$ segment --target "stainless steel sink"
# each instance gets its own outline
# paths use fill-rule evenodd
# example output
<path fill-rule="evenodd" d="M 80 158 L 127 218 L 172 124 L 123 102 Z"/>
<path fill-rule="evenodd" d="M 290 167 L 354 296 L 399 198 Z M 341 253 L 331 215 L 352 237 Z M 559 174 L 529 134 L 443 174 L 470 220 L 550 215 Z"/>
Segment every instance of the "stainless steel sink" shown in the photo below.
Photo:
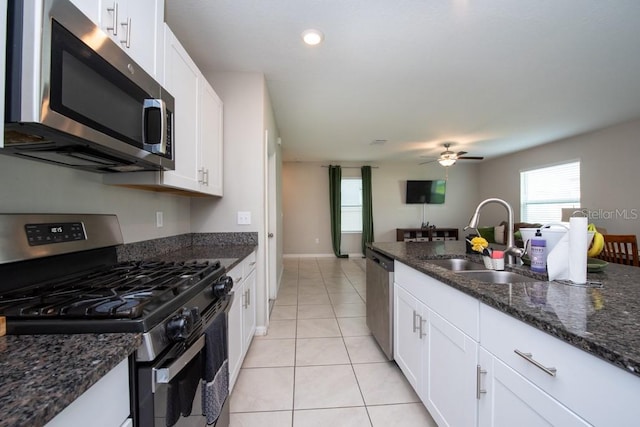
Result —
<path fill-rule="evenodd" d="M 483 271 L 458 271 L 459 274 L 478 281 L 489 283 L 498 283 L 502 284 L 528 282 L 539 282 L 540 280 L 532 278 L 512 272 L 506 271 L 485 270 Z"/>
<path fill-rule="evenodd" d="M 453 258 L 451 259 L 436 259 L 428 260 L 428 262 L 447 269 L 454 271 L 469 271 L 486 270 L 485 265 L 471 261 L 467 259 L 461 258 Z"/>

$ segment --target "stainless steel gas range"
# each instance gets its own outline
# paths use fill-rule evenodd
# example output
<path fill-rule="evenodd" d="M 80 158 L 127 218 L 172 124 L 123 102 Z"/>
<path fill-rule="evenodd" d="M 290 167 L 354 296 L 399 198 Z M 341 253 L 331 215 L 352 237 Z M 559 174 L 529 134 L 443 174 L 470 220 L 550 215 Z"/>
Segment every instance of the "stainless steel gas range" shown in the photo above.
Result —
<path fill-rule="evenodd" d="M 228 426 L 228 384 L 226 318 L 233 297 L 231 291 L 233 284 L 218 260 L 197 260 L 186 262 L 144 261 L 118 262 L 116 249 L 123 241 L 117 217 L 112 215 L 39 214 L 0 214 L 0 316 L 5 316 L 7 334 L 141 333 L 142 343 L 130 360 L 131 413 L 136 427 L 164 426 Z"/>

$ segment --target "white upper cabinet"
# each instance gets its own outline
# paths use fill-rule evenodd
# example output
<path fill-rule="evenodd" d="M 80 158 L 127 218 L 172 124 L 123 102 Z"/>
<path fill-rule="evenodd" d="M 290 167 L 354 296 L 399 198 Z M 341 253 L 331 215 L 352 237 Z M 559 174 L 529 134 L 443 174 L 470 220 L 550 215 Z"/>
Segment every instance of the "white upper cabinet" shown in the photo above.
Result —
<path fill-rule="evenodd" d="M 100 27 L 141 66 L 151 75 L 157 78 L 161 64 L 156 54 L 162 49 L 162 32 L 164 17 L 164 0 L 100 0 Z M 87 0 L 80 0 L 81 3 L 87 3 Z"/>
<path fill-rule="evenodd" d="M 72 3 L 84 14 L 91 20 L 95 23 L 99 25 L 100 23 L 100 14 L 101 2 L 98 0 L 71 0 L 71 4 Z"/>
<path fill-rule="evenodd" d="M 201 156 L 201 168 L 203 176 L 199 187 L 201 192 L 218 196 L 223 196 L 223 169 L 222 165 L 223 153 L 223 103 L 211 86 L 203 77 L 200 93 L 200 105 L 199 116 L 200 120 L 199 137 Z"/>
<path fill-rule="evenodd" d="M 163 172 L 163 184 L 169 186 L 215 196 L 222 196 L 223 187 L 222 176 L 223 171 L 222 164 L 223 144 L 222 135 L 223 103 L 169 28 L 165 26 L 164 86 L 175 98 L 175 154 L 176 166 L 174 171 Z"/>
<path fill-rule="evenodd" d="M 175 164 L 175 169 L 170 171 L 117 174 L 110 174 L 103 177 L 103 182 L 109 184 L 131 186 L 136 188 L 168 192 L 190 196 L 223 196 L 223 103 L 169 27 L 164 25 L 163 53 L 159 56 L 163 58 L 163 66 L 160 71 L 162 85 L 175 98 L 174 117 L 174 139 L 173 144 Z"/>
<path fill-rule="evenodd" d="M 6 40 L 6 31 L 0 31 L 0 99 L 4 99 L 5 85 L 5 62 Z M 7 0 L 0 0 L 0 28 L 6 28 L 7 10 Z M 0 103 L 0 117 L 4 117 L 4 103 Z M 0 135 L 4 135 L 4 120 L 0 124 Z M 4 146 L 4 139 L 0 139 L 0 147 Z"/>
<path fill-rule="evenodd" d="M 164 86 L 175 98 L 174 129 L 175 170 L 162 172 L 162 183 L 167 186 L 198 191 L 202 179 L 200 153 L 198 141 L 199 135 L 199 95 L 200 73 L 196 65 L 170 29 L 165 25 Z"/>

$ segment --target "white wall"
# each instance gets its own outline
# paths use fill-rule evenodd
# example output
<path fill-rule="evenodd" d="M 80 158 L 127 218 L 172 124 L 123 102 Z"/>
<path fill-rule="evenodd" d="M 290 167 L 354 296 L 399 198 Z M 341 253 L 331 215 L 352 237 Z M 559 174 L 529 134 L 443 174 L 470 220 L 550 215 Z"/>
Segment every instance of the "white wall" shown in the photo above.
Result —
<path fill-rule="evenodd" d="M 284 162 L 283 170 L 284 254 L 332 254 L 329 207 L 328 172 L 323 166 L 329 163 L 303 162 Z M 408 205 L 404 203 L 406 180 L 445 179 L 445 169 L 436 164 L 426 166 L 415 163 L 380 162 L 374 165 L 379 167 L 372 169 L 372 191 L 375 241 L 396 241 L 396 228 L 407 228 L 420 227 L 423 219 L 423 205 Z M 461 233 L 478 201 L 477 164 L 461 162 L 449 169 L 445 205 L 426 205 L 425 220 L 439 227 L 450 227 L 459 228 Z M 359 233 L 349 235 L 343 234 L 341 249 L 343 253 L 361 254 L 361 237 Z M 359 168 L 353 169 L 343 168 L 343 177 L 360 176 Z M 342 166 L 350 166 L 344 162 Z"/>
<path fill-rule="evenodd" d="M 190 202 L 188 198 L 106 185 L 102 184 L 102 175 L 4 155 L 0 155 L 0 213 L 96 213 L 117 214 L 121 226 L 125 243 L 181 234 L 190 233 Z M 162 211 L 164 215 L 164 225 L 161 229 L 155 226 L 156 211 Z"/>
<path fill-rule="evenodd" d="M 191 206 L 191 222 L 193 232 L 257 232 L 259 237 L 257 275 L 257 293 L 256 300 L 264 303 L 257 306 L 257 320 L 259 329 L 268 325 L 268 292 L 265 275 L 265 250 L 266 228 L 264 212 L 265 206 L 265 157 L 268 149 L 265 145 L 264 133 L 267 128 L 274 144 L 278 134 L 274 120 L 269 119 L 271 106 L 267 100 L 268 96 L 263 75 L 258 73 L 237 73 L 211 73 L 205 76 L 224 103 L 224 197 L 217 199 L 193 199 Z M 251 225 L 237 225 L 237 211 L 247 211 L 251 213 Z"/>
<path fill-rule="evenodd" d="M 573 160 L 581 160 L 581 204 L 596 214 L 602 212 L 602 218 L 592 217 L 590 221 L 607 229 L 609 234 L 640 234 L 640 185 L 637 172 L 640 165 L 640 146 L 637 141 L 640 134 L 640 119 L 565 139 L 481 163 L 479 169 L 480 194 L 482 199 L 489 197 L 500 197 L 506 199 L 513 206 L 517 222 L 520 216 L 520 171 Z M 504 217 L 504 209 L 497 207 L 490 210 L 481 213 L 481 224 L 493 224 L 501 221 Z"/>

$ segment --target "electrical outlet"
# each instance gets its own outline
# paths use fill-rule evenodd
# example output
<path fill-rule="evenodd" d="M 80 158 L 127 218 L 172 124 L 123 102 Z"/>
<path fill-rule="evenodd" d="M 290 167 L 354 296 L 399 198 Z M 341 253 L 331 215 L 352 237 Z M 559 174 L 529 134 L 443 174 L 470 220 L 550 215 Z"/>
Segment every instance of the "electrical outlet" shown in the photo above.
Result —
<path fill-rule="evenodd" d="M 237 224 L 240 225 L 250 225 L 251 223 L 251 212 L 245 211 L 238 211 L 237 214 Z"/>
<path fill-rule="evenodd" d="M 157 211 L 156 214 L 156 227 L 159 228 L 163 227 L 163 212 L 161 211 Z"/>

